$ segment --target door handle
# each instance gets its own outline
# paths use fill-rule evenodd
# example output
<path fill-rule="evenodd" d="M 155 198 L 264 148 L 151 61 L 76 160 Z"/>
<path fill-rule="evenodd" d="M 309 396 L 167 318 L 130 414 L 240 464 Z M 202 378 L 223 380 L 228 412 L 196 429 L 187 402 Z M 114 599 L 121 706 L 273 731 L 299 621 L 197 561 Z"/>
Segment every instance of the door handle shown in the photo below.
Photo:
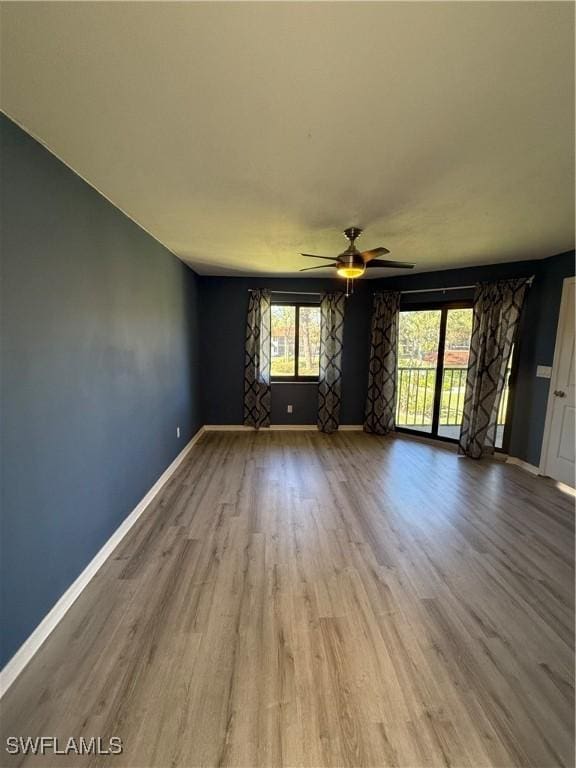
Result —
<path fill-rule="evenodd" d="M 566 394 L 564 391 L 560 390 L 555 390 L 553 394 L 554 394 L 554 396 L 562 398 L 566 396 Z"/>

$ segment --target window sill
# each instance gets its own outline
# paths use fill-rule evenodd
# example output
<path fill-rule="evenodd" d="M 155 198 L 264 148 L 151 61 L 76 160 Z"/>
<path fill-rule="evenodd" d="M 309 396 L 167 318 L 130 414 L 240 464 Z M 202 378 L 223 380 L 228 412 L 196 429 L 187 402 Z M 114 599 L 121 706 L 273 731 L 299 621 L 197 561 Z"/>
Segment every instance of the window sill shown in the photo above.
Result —
<path fill-rule="evenodd" d="M 308 381 L 297 381 L 286 380 L 284 381 L 271 381 L 271 386 L 282 385 L 313 385 L 317 386 L 320 382 L 318 380 Z"/>

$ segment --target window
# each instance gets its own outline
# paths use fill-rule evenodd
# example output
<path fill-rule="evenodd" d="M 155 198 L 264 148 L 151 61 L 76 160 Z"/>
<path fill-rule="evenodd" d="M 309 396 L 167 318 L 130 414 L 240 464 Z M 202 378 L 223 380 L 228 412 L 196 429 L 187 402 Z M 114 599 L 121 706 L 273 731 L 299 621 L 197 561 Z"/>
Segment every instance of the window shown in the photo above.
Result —
<path fill-rule="evenodd" d="M 320 320 L 320 307 L 316 304 L 290 304 L 278 303 L 272 305 L 271 312 L 271 376 L 273 381 L 317 381 L 319 374 Z"/>

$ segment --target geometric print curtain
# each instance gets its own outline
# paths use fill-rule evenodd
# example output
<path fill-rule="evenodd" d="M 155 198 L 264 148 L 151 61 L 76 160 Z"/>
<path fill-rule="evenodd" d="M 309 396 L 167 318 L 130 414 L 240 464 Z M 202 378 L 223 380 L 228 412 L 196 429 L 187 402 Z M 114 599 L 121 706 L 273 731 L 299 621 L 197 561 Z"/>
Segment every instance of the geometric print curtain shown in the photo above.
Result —
<path fill-rule="evenodd" d="M 342 359 L 345 295 L 341 292 L 324 293 L 320 303 L 321 319 L 318 400 L 318 414 L 317 425 L 320 432 L 331 433 L 338 430 L 341 399 Z"/>
<path fill-rule="evenodd" d="M 244 425 L 253 427 L 257 429 L 270 426 L 271 389 L 270 378 L 271 314 L 271 296 L 268 290 L 257 289 L 250 292 L 247 319 L 246 334 L 244 378 Z"/>
<path fill-rule="evenodd" d="M 473 309 L 473 320 L 462 423 L 459 444 L 459 453 L 475 459 L 494 452 L 499 408 L 505 384 L 506 373 L 519 322 L 529 278 L 522 278 L 486 283 L 479 283 L 476 287 Z"/>
<path fill-rule="evenodd" d="M 374 297 L 371 327 L 371 343 L 369 363 L 369 375 L 364 427 L 366 432 L 384 435 L 395 428 L 397 354 L 399 314 L 401 292 L 392 292 L 376 293 Z"/>

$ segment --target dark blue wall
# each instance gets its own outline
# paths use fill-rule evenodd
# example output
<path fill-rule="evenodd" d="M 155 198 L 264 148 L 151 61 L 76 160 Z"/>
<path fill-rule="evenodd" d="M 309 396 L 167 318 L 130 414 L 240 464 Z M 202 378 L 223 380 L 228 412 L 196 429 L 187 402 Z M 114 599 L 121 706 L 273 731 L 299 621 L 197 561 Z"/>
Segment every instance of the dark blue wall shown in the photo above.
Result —
<path fill-rule="evenodd" d="M 0 421 L 2 455 L 1 498 L 2 507 L 0 576 L 2 641 L 1 664 L 5 663 L 200 427 L 197 325 L 198 282 L 195 274 L 15 125 L 0 115 L 2 163 L 1 304 L 2 355 Z"/>
<path fill-rule="evenodd" d="M 518 344 L 519 360 L 511 425 L 509 453 L 538 467 L 540 460 L 550 380 L 536 377 L 537 365 L 552 366 L 562 291 L 564 278 L 575 275 L 575 253 L 569 252 L 539 262 L 534 283 L 528 294 Z"/>
<path fill-rule="evenodd" d="M 257 278 L 213 278 L 201 277 L 201 292 L 202 415 L 206 424 L 241 424 L 243 417 L 243 382 L 245 327 L 249 288 L 264 287 L 278 291 L 307 291 L 342 290 L 341 280 Z M 341 424 L 362 424 L 366 396 L 370 327 L 370 313 L 373 285 L 365 281 L 358 283 L 354 294 L 347 299 L 344 336 Z M 315 424 L 317 414 L 317 385 L 305 383 L 274 384 L 272 388 L 272 422 L 276 424 Z M 290 402 L 294 408 L 292 415 L 286 412 L 286 406 Z M 304 302 L 311 297 L 301 296 Z"/>
<path fill-rule="evenodd" d="M 366 391 L 372 294 L 376 290 L 396 289 L 407 290 L 454 287 L 482 281 L 534 275 L 534 283 L 528 293 L 517 347 L 518 363 L 513 410 L 507 437 L 511 454 L 535 465 L 539 464 L 549 380 L 536 378 L 536 365 L 552 365 L 557 321 L 564 277 L 574 274 L 574 252 L 539 260 L 433 272 L 359 282 L 352 297 L 347 300 L 345 325 L 341 422 L 345 424 L 362 424 Z M 207 424 L 242 424 L 244 325 L 250 287 L 265 287 L 279 291 L 304 291 L 341 290 L 340 280 L 216 278 L 201 278 L 202 334 L 202 366 L 203 418 Z M 275 384 L 272 393 L 272 422 L 276 424 L 313 424 L 316 420 L 317 386 L 308 384 Z M 438 301 L 471 298 L 474 290 L 405 294 L 401 306 Z M 286 414 L 286 405 L 293 404 L 293 414 Z"/>

